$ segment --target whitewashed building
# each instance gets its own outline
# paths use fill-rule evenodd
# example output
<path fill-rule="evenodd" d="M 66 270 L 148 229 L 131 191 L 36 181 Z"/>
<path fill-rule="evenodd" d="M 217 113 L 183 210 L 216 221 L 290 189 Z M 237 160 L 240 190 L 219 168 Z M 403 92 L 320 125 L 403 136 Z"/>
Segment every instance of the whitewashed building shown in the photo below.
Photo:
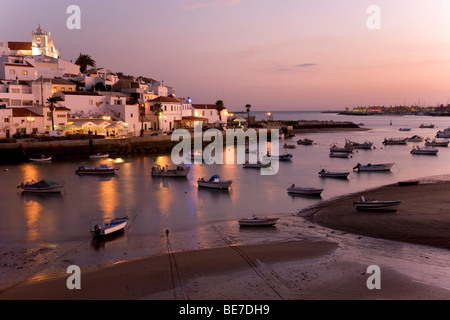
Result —
<path fill-rule="evenodd" d="M 214 104 L 192 104 L 192 116 L 207 118 L 208 120 L 207 121 L 208 125 L 213 126 L 217 126 L 220 124 L 220 120 L 224 126 L 225 125 L 226 125 L 228 117 L 228 113 L 226 108 L 220 112 L 220 118 L 219 115 L 216 109 L 216 105 Z"/>

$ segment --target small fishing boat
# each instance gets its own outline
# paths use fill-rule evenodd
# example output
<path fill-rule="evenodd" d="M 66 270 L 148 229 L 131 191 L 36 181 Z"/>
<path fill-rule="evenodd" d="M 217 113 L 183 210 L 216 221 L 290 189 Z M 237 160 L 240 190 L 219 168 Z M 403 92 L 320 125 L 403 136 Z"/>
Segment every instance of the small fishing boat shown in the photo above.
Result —
<path fill-rule="evenodd" d="M 345 148 L 362 149 L 371 149 L 373 145 L 373 143 L 371 142 L 367 142 L 359 143 L 354 141 L 346 140 L 345 147 Z"/>
<path fill-rule="evenodd" d="M 294 185 L 296 184 L 293 184 L 287 189 L 288 193 L 296 194 L 307 195 L 320 196 L 323 190 L 324 189 L 314 188 L 308 188 L 298 187 Z"/>
<path fill-rule="evenodd" d="M 251 227 L 268 226 L 274 226 L 278 220 L 280 218 L 268 217 L 258 217 L 254 215 L 253 217 L 249 218 L 243 218 L 238 221 L 240 226 L 244 227 L 253 226 Z"/>
<path fill-rule="evenodd" d="M 283 148 L 295 149 L 297 147 L 293 144 L 289 144 L 285 143 L 283 146 Z"/>
<path fill-rule="evenodd" d="M 80 166 L 75 172 L 75 173 L 80 174 L 94 175 L 103 174 L 114 174 L 120 169 L 111 166 L 110 164 L 102 163 L 95 167 L 88 167 Z"/>
<path fill-rule="evenodd" d="M 297 141 L 297 144 L 300 145 L 311 145 L 313 144 L 313 140 L 312 140 L 308 138 L 304 138 L 306 139 L 301 139 Z"/>
<path fill-rule="evenodd" d="M 109 157 L 109 153 L 98 153 L 96 154 L 90 155 L 89 158 L 92 159 L 107 158 Z"/>
<path fill-rule="evenodd" d="M 450 128 L 447 128 L 441 131 L 440 129 L 437 133 L 436 136 L 436 138 L 450 138 Z"/>
<path fill-rule="evenodd" d="M 433 124 L 422 124 L 418 127 L 421 128 L 433 128 L 436 126 Z"/>
<path fill-rule="evenodd" d="M 449 143 L 449 141 L 447 140 L 437 141 L 436 139 L 430 140 L 431 139 L 426 139 L 425 142 L 425 146 L 443 147 L 448 147 Z"/>
<path fill-rule="evenodd" d="M 399 128 L 399 131 L 411 131 L 411 128 Z"/>
<path fill-rule="evenodd" d="M 52 160 L 52 156 L 51 155 L 49 156 L 41 155 L 41 157 L 39 158 L 33 158 L 29 157 L 29 160 L 33 162 L 45 162 L 50 161 Z"/>
<path fill-rule="evenodd" d="M 415 135 L 406 139 L 407 142 L 419 142 L 423 141 L 423 137 L 417 136 L 419 135 Z"/>
<path fill-rule="evenodd" d="M 171 167 L 167 166 L 163 167 L 159 165 L 156 165 L 152 167 L 151 175 L 153 176 L 174 177 L 186 177 L 190 171 L 190 167 L 186 166 L 183 166 L 179 165 L 175 167 Z"/>
<path fill-rule="evenodd" d="M 337 152 L 330 152 L 329 156 L 333 158 L 349 158 L 350 154 L 349 153 Z"/>
<path fill-rule="evenodd" d="M 281 161 L 291 161 L 293 157 L 293 155 L 289 153 L 284 153 L 286 154 L 280 155 L 278 156 L 278 160 Z"/>
<path fill-rule="evenodd" d="M 248 161 L 246 161 L 243 165 L 244 168 L 266 168 L 270 167 L 270 163 L 264 164 L 260 162 L 259 161 L 255 163 L 251 163 Z"/>
<path fill-rule="evenodd" d="M 30 181 L 23 182 L 16 188 L 20 188 L 24 191 L 22 192 L 43 193 L 60 193 L 62 190 L 64 186 L 63 184 L 59 183 L 53 181 L 41 180 L 37 182 L 33 180 Z"/>
<path fill-rule="evenodd" d="M 323 169 L 318 173 L 320 177 L 340 178 L 347 178 L 350 173 L 351 172 L 334 172 L 328 171 L 324 169 Z"/>
<path fill-rule="evenodd" d="M 330 152 L 347 153 L 353 153 L 353 148 L 345 147 L 339 147 L 335 144 L 333 144 L 330 148 Z"/>
<path fill-rule="evenodd" d="M 385 138 L 383 142 L 384 145 L 406 145 L 407 143 L 407 139 L 405 138 Z"/>
<path fill-rule="evenodd" d="M 227 189 L 231 186 L 232 182 L 231 180 L 221 180 L 219 175 L 214 175 L 208 180 L 204 180 L 206 179 L 202 178 L 197 181 L 198 185 L 198 187 L 202 187 L 216 189 Z"/>
<path fill-rule="evenodd" d="M 90 231 L 91 233 L 94 237 L 104 237 L 118 232 L 119 231 L 123 230 L 126 226 L 128 222 L 129 218 L 125 216 L 120 218 L 115 218 L 107 222 L 105 222 L 101 224 L 95 224 L 93 228 L 92 227 Z"/>
<path fill-rule="evenodd" d="M 370 164 L 365 165 L 361 165 L 359 162 L 353 169 L 353 170 L 362 171 L 390 171 L 394 164 L 394 163 L 374 164 L 368 163 Z"/>
<path fill-rule="evenodd" d="M 438 149 L 426 148 L 420 148 L 417 146 L 410 151 L 411 154 L 426 155 L 437 155 L 438 151 L 439 151 Z"/>
<path fill-rule="evenodd" d="M 399 206 L 401 203 L 401 201 L 386 201 L 370 200 L 366 200 L 362 195 L 359 200 L 354 202 L 353 204 L 354 208 L 360 211 L 398 211 Z"/>

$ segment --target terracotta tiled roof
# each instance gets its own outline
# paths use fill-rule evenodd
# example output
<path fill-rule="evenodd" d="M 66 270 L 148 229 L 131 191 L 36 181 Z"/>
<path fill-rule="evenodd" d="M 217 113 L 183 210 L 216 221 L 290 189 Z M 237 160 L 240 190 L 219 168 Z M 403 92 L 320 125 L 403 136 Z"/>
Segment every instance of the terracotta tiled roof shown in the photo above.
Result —
<path fill-rule="evenodd" d="M 18 107 L 14 107 L 16 108 L 11 108 L 12 110 L 12 116 L 15 117 L 30 117 L 28 116 L 37 117 L 43 117 L 43 115 L 40 115 L 26 108 Z"/>
<path fill-rule="evenodd" d="M 150 100 L 151 103 L 155 103 L 157 102 L 164 103 L 162 102 L 171 103 L 181 103 L 181 101 L 179 99 L 172 97 L 161 96 L 154 99 Z"/>
<path fill-rule="evenodd" d="M 32 42 L 8 42 L 8 46 L 10 50 L 15 50 L 13 51 L 20 50 L 32 50 Z"/>

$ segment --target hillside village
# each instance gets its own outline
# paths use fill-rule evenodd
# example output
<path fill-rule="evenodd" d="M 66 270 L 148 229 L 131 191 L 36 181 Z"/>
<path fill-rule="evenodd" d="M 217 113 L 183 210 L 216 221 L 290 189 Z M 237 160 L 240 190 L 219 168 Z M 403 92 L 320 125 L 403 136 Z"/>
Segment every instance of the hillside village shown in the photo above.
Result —
<path fill-rule="evenodd" d="M 77 134 L 89 134 L 101 136 L 106 138 L 129 137 L 170 132 L 177 128 L 191 128 L 195 125 L 210 126 L 219 126 L 226 125 L 228 115 L 226 107 L 219 114 L 214 103 L 193 104 L 190 98 L 177 97 L 175 88 L 167 85 L 164 80 L 158 81 L 145 77 L 125 76 L 121 73 L 97 66 L 90 56 L 81 53 L 75 63 L 62 59 L 49 33 L 39 26 L 31 35 L 31 42 L 0 42 L 0 138 L 48 135 L 63 136 Z"/>

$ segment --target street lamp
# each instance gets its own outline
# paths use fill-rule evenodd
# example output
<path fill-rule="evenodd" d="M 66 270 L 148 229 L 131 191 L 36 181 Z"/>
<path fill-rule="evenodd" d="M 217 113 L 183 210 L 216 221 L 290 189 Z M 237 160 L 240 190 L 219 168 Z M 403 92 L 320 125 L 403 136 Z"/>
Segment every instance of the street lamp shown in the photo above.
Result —
<path fill-rule="evenodd" d="M 34 117 L 29 116 L 28 118 L 27 116 L 27 122 L 30 123 L 30 135 L 31 137 L 32 129 L 32 122 L 36 121 L 35 120 Z"/>

